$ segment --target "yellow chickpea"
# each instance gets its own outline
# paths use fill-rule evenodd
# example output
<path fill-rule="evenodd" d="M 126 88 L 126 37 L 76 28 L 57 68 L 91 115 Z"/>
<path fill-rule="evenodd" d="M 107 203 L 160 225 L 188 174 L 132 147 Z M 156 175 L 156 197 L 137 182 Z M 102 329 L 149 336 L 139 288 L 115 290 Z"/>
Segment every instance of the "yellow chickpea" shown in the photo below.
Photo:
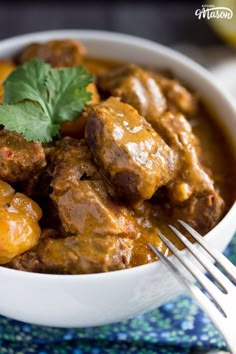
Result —
<path fill-rule="evenodd" d="M 11 61 L 7 60 L 0 60 L 0 104 L 3 100 L 4 92 L 3 83 L 11 72 L 14 70 L 15 70 L 15 66 Z"/>
<path fill-rule="evenodd" d="M 171 199 L 175 202 L 179 202 L 181 203 L 187 200 L 191 197 L 192 193 L 192 189 L 191 188 L 187 183 L 183 182 L 178 182 L 180 183 L 175 183 L 172 187 L 171 191 L 170 192 Z"/>
<path fill-rule="evenodd" d="M 42 216 L 42 212 L 39 206 L 32 200 L 26 196 L 20 193 L 14 193 L 14 191 L 10 185 L 0 180 L 0 264 L 8 263 L 11 260 L 16 256 L 28 250 L 37 244 L 41 231 L 38 222 Z"/>

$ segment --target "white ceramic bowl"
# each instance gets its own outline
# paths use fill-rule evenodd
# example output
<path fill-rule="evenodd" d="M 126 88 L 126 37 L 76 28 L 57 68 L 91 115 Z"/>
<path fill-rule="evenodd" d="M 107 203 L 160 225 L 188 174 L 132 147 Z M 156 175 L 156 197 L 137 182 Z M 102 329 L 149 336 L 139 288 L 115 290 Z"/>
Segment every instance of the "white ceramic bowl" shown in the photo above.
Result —
<path fill-rule="evenodd" d="M 36 324 L 69 327 L 73 326 L 80 327 L 102 325 L 127 319 L 146 311 L 152 310 L 174 297 L 182 291 L 181 287 L 172 276 L 160 262 L 149 264 L 131 269 L 101 274 L 81 275 L 51 275 L 27 273 L 0 267 L 0 314 L 16 319 Z M 72 30 L 28 34 L 5 40 L 0 42 L 0 57 L 9 57 L 28 44 L 34 41 L 45 41 L 50 39 L 71 37 L 81 40 L 86 46 L 91 56 L 108 58 L 171 69 L 178 77 L 182 79 L 212 104 L 227 132 L 229 138 L 236 148 L 236 110 L 231 97 L 221 89 L 208 72 L 190 59 L 168 48 L 150 41 L 126 35 L 96 31 Z M 209 242 L 220 250 L 224 249 L 229 242 L 235 229 L 236 211 L 236 203 L 223 219 L 206 237 Z"/>

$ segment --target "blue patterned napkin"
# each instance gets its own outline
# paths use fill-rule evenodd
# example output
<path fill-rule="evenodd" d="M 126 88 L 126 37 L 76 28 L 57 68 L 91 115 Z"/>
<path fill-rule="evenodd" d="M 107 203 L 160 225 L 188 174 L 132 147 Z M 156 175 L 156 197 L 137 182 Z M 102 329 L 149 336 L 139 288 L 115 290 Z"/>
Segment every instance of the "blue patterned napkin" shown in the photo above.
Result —
<path fill-rule="evenodd" d="M 219 349 L 226 350 L 225 343 L 220 335 L 208 319 L 191 298 L 186 295 L 181 295 L 174 301 L 168 303 L 158 309 L 130 320 L 122 322 L 118 324 L 80 329 L 65 329 L 32 325 L 13 320 L 0 316 L 0 354 L 28 354 L 32 353 L 45 354 L 82 354 L 86 353 L 95 354 L 151 354 L 156 353 L 183 354 L 188 353 L 193 349 Z M 224 253 L 236 264 L 236 234 L 234 239 Z"/>

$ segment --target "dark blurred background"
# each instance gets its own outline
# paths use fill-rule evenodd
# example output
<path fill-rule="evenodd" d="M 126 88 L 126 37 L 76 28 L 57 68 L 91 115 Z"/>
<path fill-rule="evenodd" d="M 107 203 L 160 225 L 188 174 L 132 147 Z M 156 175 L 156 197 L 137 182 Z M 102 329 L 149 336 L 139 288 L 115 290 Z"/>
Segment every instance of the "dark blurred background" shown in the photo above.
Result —
<path fill-rule="evenodd" d="M 93 1 L 89 0 L 79 1 L 66 0 L 62 1 L 42 1 L 36 0 L 26 1 L 0 0 L 0 39 L 24 33 L 44 30 L 61 29 L 96 29 L 116 31 L 135 35 L 151 39 L 164 44 L 172 46 L 178 43 L 191 43 L 205 47 L 209 45 L 217 45 L 222 43 L 208 25 L 207 21 L 202 19 L 200 21 L 195 15 L 196 8 L 201 8 L 203 1 L 172 1 L 144 1 L 118 1 L 114 0 L 106 1 Z"/>

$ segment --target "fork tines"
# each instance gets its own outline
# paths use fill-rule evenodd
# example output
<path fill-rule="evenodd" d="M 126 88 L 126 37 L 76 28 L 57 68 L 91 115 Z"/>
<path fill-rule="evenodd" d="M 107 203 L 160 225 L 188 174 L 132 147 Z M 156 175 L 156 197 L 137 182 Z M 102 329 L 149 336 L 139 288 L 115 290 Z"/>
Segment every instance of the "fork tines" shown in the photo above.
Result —
<path fill-rule="evenodd" d="M 235 322 L 236 314 L 236 288 L 234 284 L 236 281 L 236 267 L 222 254 L 217 250 L 209 247 L 207 243 L 199 233 L 183 221 L 179 220 L 179 222 L 186 231 L 197 241 L 196 244 L 192 244 L 176 227 L 169 225 L 170 228 L 186 247 L 186 248 L 194 257 L 193 262 L 186 256 L 186 252 L 178 250 L 175 245 L 160 232 L 157 234 L 160 238 L 173 253 L 179 261 L 199 283 L 203 289 L 208 294 L 208 298 L 203 291 L 191 281 L 187 275 L 186 271 L 181 270 L 171 258 L 167 257 L 151 244 L 149 246 L 165 265 L 190 293 L 202 308 L 209 316 L 217 328 L 221 331 L 233 353 L 236 353 L 236 337 L 233 323 Z M 217 285 L 210 280 L 196 264 L 196 259 L 215 281 Z M 222 267 L 226 274 L 224 274 L 210 261 L 206 254 L 206 252 Z M 231 281 L 228 277 L 232 279 Z"/>

